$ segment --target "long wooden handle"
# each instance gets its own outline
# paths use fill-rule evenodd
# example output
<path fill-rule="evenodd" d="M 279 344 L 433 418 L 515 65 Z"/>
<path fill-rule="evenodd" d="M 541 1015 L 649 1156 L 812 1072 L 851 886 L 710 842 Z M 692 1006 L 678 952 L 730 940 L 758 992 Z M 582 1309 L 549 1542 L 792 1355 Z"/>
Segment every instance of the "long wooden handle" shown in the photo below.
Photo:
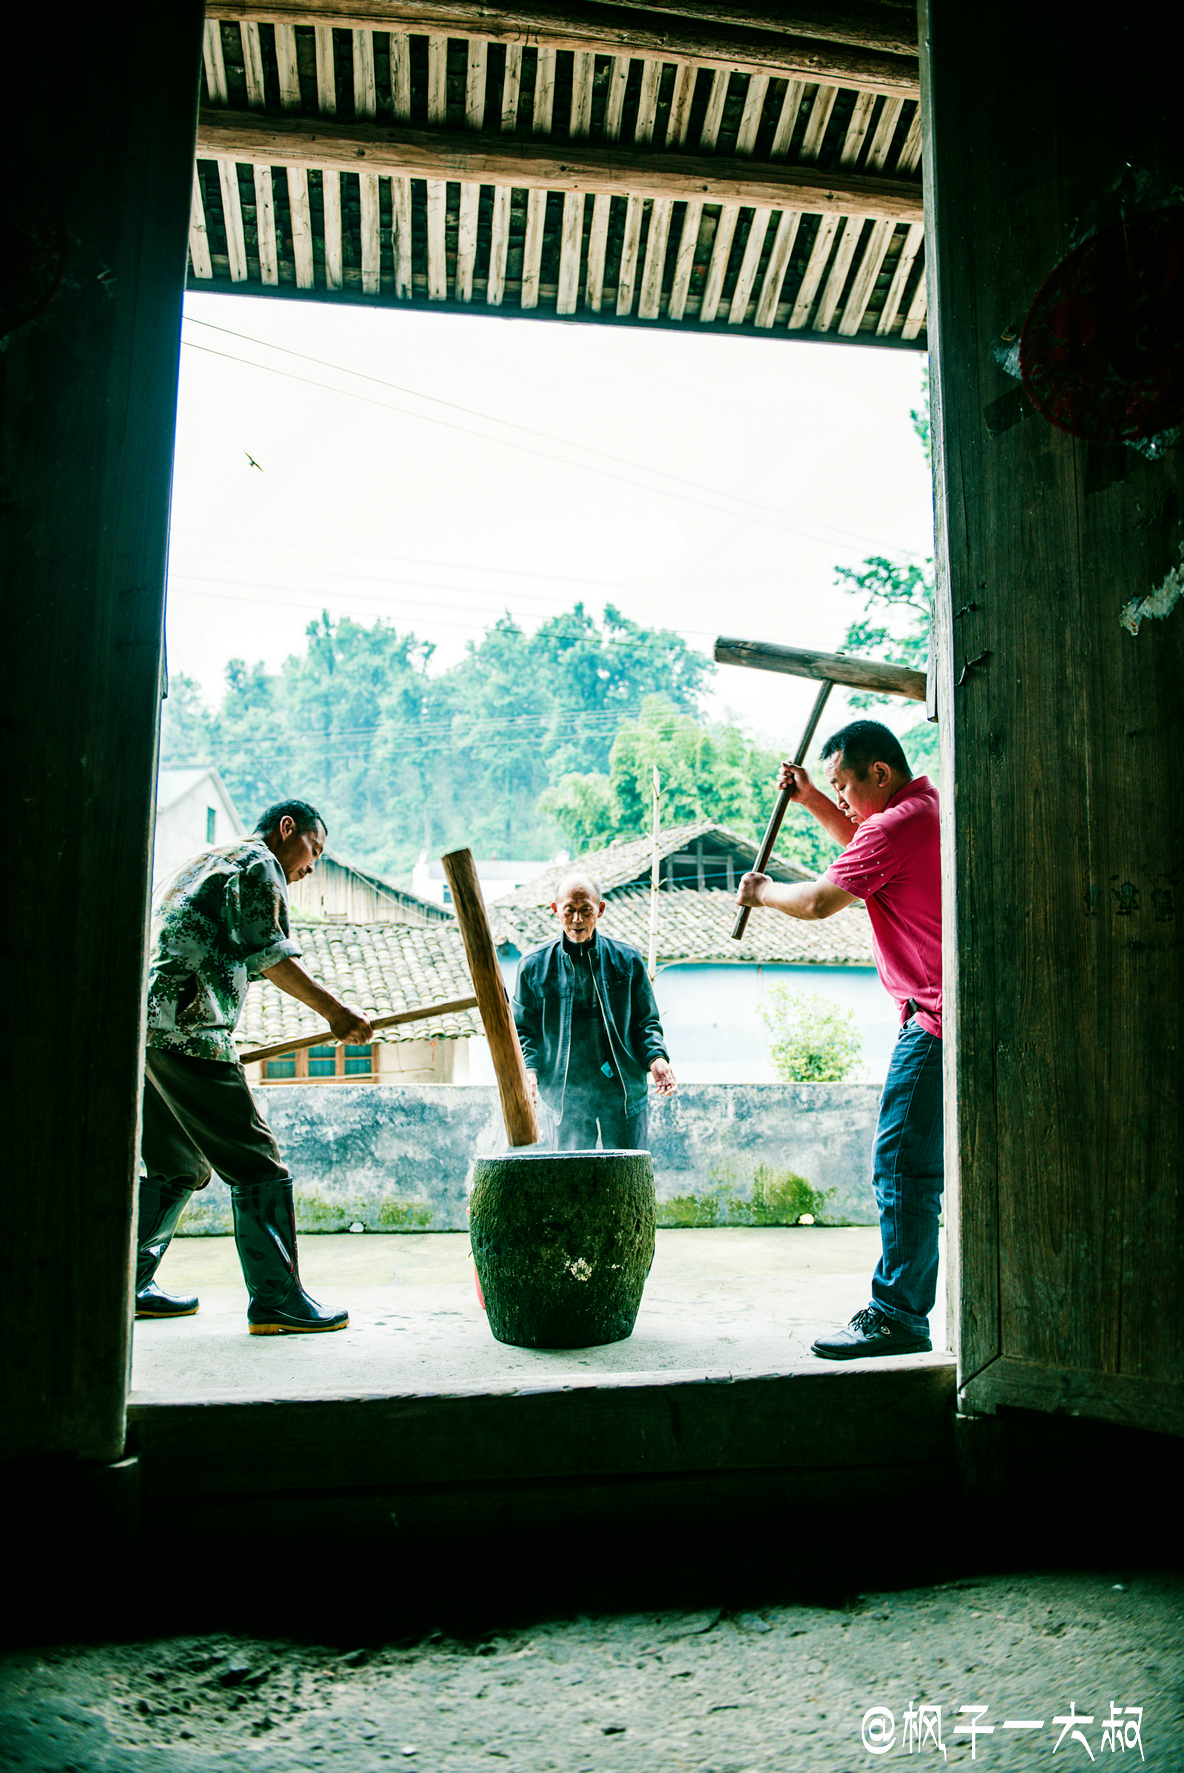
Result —
<path fill-rule="evenodd" d="M 922 702 L 926 701 L 926 673 L 904 666 L 741 639 L 721 637 L 714 644 L 714 659 L 719 662 L 828 681 L 860 690 L 899 695 Z"/>
<path fill-rule="evenodd" d="M 779 792 L 752 872 L 764 873 L 771 856 L 784 818 L 793 797 L 792 790 L 787 789 Z M 803 763 L 833 685 L 830 679 L 822 684 L 803 735 L 793 759 L 794 765 L 799 766 Z M 740 908 L 731 932 L 732 939 L 739 939 L 744 935 L 751 907 Z"/>
<path fill-rule="evenodd" d="M 376 1031 L 389 1027 L 424 1019 L 437 1015 L 456 1014 L 478 1007 L 476 996 L 425 1006 L 370 1019 L 371 1028 Z M 336 1042 L 337 1038 L 328 1027 L 315 1033 L 244 1052 L 239 1055 L 241 1064 L 266 1060 L 320 1045 Z"/>
<path fill-rule="evenodd" d="M 509 1006 L 472 853 L 465 849 L 444 855 L 441 860 L 450 887 L 454 910 L 461 930 L 471 978 L 495 1070 L 508 1142 L 512 1148 L 538 1143 L 539 1129 L 526 1078 L 526 1071 L 515 1026 Z"/>

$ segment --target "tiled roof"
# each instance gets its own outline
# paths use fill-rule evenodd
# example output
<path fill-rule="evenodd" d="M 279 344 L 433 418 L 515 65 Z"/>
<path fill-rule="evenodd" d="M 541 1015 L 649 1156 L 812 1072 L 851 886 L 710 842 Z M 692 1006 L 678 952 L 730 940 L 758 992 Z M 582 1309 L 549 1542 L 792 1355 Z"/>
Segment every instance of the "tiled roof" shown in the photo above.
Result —
<path fill-rule="evenodd" d="M 453 922 L 418 925 L 384 922 L 363 924 L 293 924 L 293 933 L 303 949 L 303 964 L 312 975 L 344 1000 L 355 1003 L 369 1014 L 382 1015 L 435 1002 L 444 1002 L 473 995 L 459 928 Z M 324 1025 L 322 1017 L 266 980 L 252 982 L 235 1039 L 243 1049 L 315 1032 Z M 437 1038 L 461 1039 L 483 1032 L 476 1010 L 429 1018 L 378 1032 L 377 1041 L 397 1043 Z"/>
<path fill-rule="evenodd" d="M 495 918 L 509 908 L 548 907 L 559 882 L 577 869 L 592 874 L 605 893 L 634 881 L 651 867 L 652 845 L 650 836 L 615 841 L 606 848 L 564 863 L 552 863 L 545 872 L 495 903 Z M 706 820 L 663 829 L 660 834 L 659 855 L 662 860 L 701 839 L 709 839 L 754 861 L 759 847 L 755 841 L 737 834 L 715 822 Z M 803 881 L 815 878 L 807 871 L 774 853 L 767 870 L 774 878 L 787 881 Z"/>
<path fill-rule="evenodd" d="M 779 963 L 821 966 L 874 966 L 869 919 L 861 903 L 819 921 L 799 921 L 770 910 L 753 910 L 743 939 L 733 940 L 730 933 L 737 913 L 734 893 L 677 886 L 672 892 L 664 884 L 659 896 L 658 959 L 664 965 L 672 962 Z M 604 933 L 648 953 L 650 897 L 649 888 L 625 887 L 608 895 L 602 926 Z M 507 908 L 503 901 L 494 907 L 500 939 L 511 941 L 522 951 L 554 938 L 558 927 L 548 907 Z"/>

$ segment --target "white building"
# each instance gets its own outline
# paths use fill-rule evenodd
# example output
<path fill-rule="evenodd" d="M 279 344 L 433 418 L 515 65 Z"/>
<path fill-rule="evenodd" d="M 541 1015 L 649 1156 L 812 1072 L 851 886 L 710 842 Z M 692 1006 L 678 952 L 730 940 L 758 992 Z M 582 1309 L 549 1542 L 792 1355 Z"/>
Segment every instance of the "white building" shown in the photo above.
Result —
<path fill-rule="evenodd" d="M 475 865 L 484 900 L 488 904 L 504 898 L 543 873 L 554 864 L 548 860 L 505 861 L 496 859 L 475 859 Z M 439 905 L 450 907 L 452 900 L 441 862 L 436 858 L 429 858 L 425 850 L 412 870 L 412 889 L 414 893 Z M 568 859 L 562 855 L 553 860 L 561 864 Z"/>
<path fill-rule="evenodd" d="M 229 844 L 246 835 L 246 830 L 218 770 L 212 767 L 181 769 L 162 768 L 158 774 L 153 863 L 153 888 L 158 887 L 191 857 L 208 848 Z"/>

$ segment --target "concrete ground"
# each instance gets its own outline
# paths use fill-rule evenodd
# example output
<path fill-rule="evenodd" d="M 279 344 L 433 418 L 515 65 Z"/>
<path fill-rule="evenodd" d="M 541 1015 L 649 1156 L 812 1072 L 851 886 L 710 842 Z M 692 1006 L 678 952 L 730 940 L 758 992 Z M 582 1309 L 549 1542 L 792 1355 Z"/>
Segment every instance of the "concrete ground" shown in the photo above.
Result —
<path fill-rule="evenodd" d="M 1184 1763 L 1182 1577 L 1117 1569 L 970 1578 L 932 1588 L 856 1595 L 833 1607 L 789 1604 L 503 1623 L 491 1598 L 487 1630 L 453 1636 L 446 1625 L 415 1641 L 357 1644 L 343 1634 L 298 1642 L 221 1635 L 22 1650 L 0 1657 L 0 1764 L 20 1773 L 300 1773 L 319 1768 L 368 1773 L 401 1766 L 421 1773 L 484 1773 L 496 1765 L 521 1773 L 842 1773 L 918 1755 L 920 1764 L 995 1770 L 1084 1767 L 1096 1759 L 1176 1773 Z M 1105 1731 L 1117 1707 L 1118 1735 Z"/>
<path fill-rule="evenodd" d="M 305 1236 L 300 1249 L 301 1276 L 312 1295 L 329 1307 L 349 1306 L 350 1328 L 328 1336 L 250 1337 L 245 1326 L 246 1298 L 232 1238 L 176 1238 L 157 1277 L 165 1291 L 200 1294 L 200 1312 L 193 1318 L 135 1323 L 132 1400 L 191 1395 L 306 1396 L 310 1391 L 401 1390 L 423 1386 L 499 1384 L 535 1376 L 660 1373 L 760 1373 L 819 1363 L 808 1347 L 818 1333 L 845 1324 L 868 1300 L 869 1280 L 880 1250 L 877 1227 L 785 1227 L 658 1230 L 655 1259 L 633 1335 L 625 1342 L 587 1350 L 539 1351 L 512 1348 L 494 1341 L 476 1299 L 467 1233 Z M 946 1349 L 944 1265 L 930 1327 L 935 1351 Z"/>

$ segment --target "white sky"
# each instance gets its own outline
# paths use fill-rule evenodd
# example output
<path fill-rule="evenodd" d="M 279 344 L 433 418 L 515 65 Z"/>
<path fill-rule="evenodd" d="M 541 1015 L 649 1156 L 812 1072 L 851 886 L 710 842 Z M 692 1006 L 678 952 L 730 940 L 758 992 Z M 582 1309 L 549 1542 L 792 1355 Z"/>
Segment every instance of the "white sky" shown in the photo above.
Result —
<path fill-rule="evenodd" d="M 933 549 L 929 474 L 908 417 L 919 398 L 924 354 L 667 331 L 305 304 L 193 293 L 186 298 L 174 480 L 168 622 L 169 670 L 197 678 L 211 702 L 219 701 L 228 658 L 263 659 L 270 669 L 302 647 L 305 624 L 323 609 L 369 622 L 380 616 L 437 643 L 436 662 L 445 666 L 507 608 L 528 628 L 581 599 L 598 614 L 609 600 L 638 622 L 674 628 L 708 656 L 717 633 L 834 650 L 858 604 L 835 587 L 833 568 L 876 552 L 928 556 Z M 710 706 L 776 747 L 795 743 L 815 693 L 807 681 L 721 666 Z M 413 395 L 322 367 L 329 363 L 414 391 Z M 305 363 L 215 327 L 322 361 Z M 914 725 L 920 710 L 905 703 L 893 725 Z M 208 353 L 219 352 L 284 371 L 277 375 Z M 836 692 L 827 714 L 838 725 L 843 707 Z"/>

